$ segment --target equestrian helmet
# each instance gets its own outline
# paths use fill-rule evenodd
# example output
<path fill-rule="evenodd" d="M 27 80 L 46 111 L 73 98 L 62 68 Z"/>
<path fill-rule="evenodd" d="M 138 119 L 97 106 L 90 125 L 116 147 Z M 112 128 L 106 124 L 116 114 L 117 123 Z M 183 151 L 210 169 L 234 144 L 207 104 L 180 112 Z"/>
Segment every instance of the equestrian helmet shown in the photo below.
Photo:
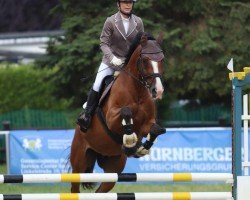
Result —
<path fill-rule="evenodd" d="M 118 4 L 120 2 L 131 2 L 132 1 L 134 3 L 137 1 L 135 0 L 117 0 Z"/>

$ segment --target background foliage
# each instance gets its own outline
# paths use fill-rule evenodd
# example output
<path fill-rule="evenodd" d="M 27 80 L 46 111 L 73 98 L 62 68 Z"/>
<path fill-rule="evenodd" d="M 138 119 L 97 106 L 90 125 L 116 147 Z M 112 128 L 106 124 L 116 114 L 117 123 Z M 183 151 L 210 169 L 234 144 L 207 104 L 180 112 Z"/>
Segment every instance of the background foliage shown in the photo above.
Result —
<path fill-rule="evenodd" d="M 226 66 L 230 58 L 234 58 L 238 70 L 249 63 L 250 51 L 249 37 L 250 29 L 250 3 L 246 1 L 218 0 L 211 1 L 207 0 L 200 1 L 194 0 L 138 0 L 134 8 L 135 13 L 143 19 L 146 31 L 156 35 L 160 31 L 164 32 L 164 48 L 166 56 L 165 84 L 168 101 L 173 101 L 179 99 L 199 100 L 202 105 L 213 104 L 230 104 L 230 93 L 231 87 Z M 98 67 L 101 59 L 101 52 L 99 49 L 99 38 L 102 27 L 106 17 L 117 11 L 116 3 L 112 0 L 83 1 L 79 0 L 72 1 L 66 0 L 61 0 L 61 3 L 56 10 L 64 15 L 62 26 L 66 31 L 65 38 L 60 40 L 61 44 L 56 46 L 52 44 L 49 49 L 50 54 L 46 61 L 38 63 L 42 66 L 50 68 L 55 66 L 59 68 L 55 82 L 59 86 L 57 92 L 59 96 L 67 98 L 74 96 L 74 105 L 80 105 L 84 96 L 91 85 L 94 77 L 89 82 L 81 83 L 80 78 L 84 76 L 91 76 Z"/>
<path fill-rule="evenodd" d="M 48 109 L 61 110 L 70 105 L 70 99 L 66 100 L 62 98 L 58 99 L 54 96 L 54 92 L 56 88 L 54 87 L 51 79 L 47 78 L 53 73 L 52 70 L 46 70 L 42 69 L 38 70 L 30 66 L 20 66 L 10 65 L 12 66 L 2 64 L 0 67 L 0 94 L 1 98 L 0 105 L 0 113 L 16 110 L 23 108 L 44 109 Z"/>

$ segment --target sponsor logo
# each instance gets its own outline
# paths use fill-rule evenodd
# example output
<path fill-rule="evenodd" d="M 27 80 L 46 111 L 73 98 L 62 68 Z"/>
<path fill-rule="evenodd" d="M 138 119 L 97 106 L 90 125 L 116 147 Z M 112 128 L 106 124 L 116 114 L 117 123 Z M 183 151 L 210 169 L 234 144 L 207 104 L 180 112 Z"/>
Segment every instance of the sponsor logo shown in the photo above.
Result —
<path fill-rule="evenodd" d="M 24 140 L 23 138 L 23 141 L 22 145 L 26 151 L 27 150 L 34 151 L 41 150 L 42 146 L 42 143 L 40 138 L 34 139 L 29 139 L 25 138 Z"/>

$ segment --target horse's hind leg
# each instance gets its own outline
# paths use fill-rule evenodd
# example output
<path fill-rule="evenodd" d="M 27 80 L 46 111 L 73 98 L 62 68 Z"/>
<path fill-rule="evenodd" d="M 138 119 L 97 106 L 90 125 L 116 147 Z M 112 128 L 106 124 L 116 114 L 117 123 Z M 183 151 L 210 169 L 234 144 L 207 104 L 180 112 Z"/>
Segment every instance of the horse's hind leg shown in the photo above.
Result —
<path fill-rule="evenodd" d="M 100 161 L 101 160 L 98 160 L 99 164 L 103 169 L 105 173 L 121 173 L 123 170 L 125 166 L 127 158 L 124 153 L 123 155 L 117 156 L 105 157 L 105 158 Z M 97 190 L 94 192 L 99 193 L 106 193 L 110 191 L 115 185 L 117 183 L 108 182 L 104 182 L 106 183 L 101 183 Z"/>
<path fill-rule="evenodd" d="M 93 150 L 89 149 L 85 151 L 85 154 L 83 150 L 82 153 L 82 155 L 78 162 L 74 164 L 74 168 L 72 164 L 72 173 L 92 173 L 95 164 L 96 158 L 96 154 Z M 80 191 L 80 183 L 72 183 L 71 186 L 71 193 L 79 193 Z M 83 182 L 85 183 L 81 183 L 83 189 L 92 189 L 94 184 L 93 183 L 89 183 Z"/>
<path fill-rule="evenodd" d="M 70 159 L 72 169 L 72 173 L 81 173 L 92 172 L 96 158 L 96 156 L 93 152 L 92 154 L 93 151 L 89 149 L 88 151 L 86 148 L 86 144 L 85 140 L 81 137 L 81 132 L 80 134 L 79 129 L 76 129 L 76 132 L 74 138 L 72 142 L 71 148 Z M 71 193 L 80 193 L 80 183 L 71 183 Z M 85 183 L 81 184 L 87 188 L 91 187 L 91 185 L 87 183 Z"/>

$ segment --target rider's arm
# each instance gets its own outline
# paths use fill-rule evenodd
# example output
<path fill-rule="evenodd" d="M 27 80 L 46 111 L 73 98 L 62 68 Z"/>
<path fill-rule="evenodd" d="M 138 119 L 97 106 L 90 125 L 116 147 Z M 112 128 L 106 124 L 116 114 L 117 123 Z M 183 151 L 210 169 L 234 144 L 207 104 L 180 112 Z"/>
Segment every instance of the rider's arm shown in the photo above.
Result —
<path fill-rule="evenodd" d="M 138 17 L 138 23 L 137 21 L 138 29 L 137 27 L 138 32 L 144 32 L 144 25 L 142 19 Z"/>
<path fill-rule="evenodd" d="M 111 21 L 108 17 L 104 24 L 100 38 L 100 47 L 105 57 L 108 58 L 109 62 L 111 61 L 114 56 L 110 48 L 112 34 L 113 32 L 113 26 Z"/>

